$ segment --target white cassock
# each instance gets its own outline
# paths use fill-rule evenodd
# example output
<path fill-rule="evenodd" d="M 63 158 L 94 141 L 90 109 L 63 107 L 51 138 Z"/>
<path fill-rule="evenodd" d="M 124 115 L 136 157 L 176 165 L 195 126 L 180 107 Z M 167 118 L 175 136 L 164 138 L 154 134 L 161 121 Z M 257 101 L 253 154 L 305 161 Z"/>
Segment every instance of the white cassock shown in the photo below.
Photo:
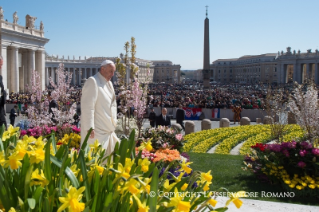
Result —
<path fill-rule="evenodd" d="M 99 72 L 93 76 L 89 77 L 86 81 L 82 90 L 81 105 L 81 144 L 83 143 L 88 131 L 91 127 L 95 132 L 94 138 L 88 138 L 88 144 L 93 144 L 97 138 L 104 149 L 106 149 L 106 155 L 110 155 L 113 151 L 116 143 L 120 141 L 114 132 L 116 127 L 117 121 L 117 107 L 115 94 L 113 86 L 111 81 L 107 81 Z"/>

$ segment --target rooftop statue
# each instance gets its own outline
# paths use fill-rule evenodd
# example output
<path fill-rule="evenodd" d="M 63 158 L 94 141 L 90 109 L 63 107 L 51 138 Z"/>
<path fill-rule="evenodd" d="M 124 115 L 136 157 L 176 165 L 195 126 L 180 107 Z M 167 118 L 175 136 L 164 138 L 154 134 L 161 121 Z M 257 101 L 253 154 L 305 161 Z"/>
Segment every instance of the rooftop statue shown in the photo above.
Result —
<path fill-rule="evenodd" d="M 35 21 L 37 18 L 38 17 L 33 17 L 29 15 L 26 15 L 26 28 L 30 29 L 34 29 L 34 25 Z"/>
<path fill-rule="evenodd" d="M 17 14 L 16 10 L 13 15 L 13 23 L 16 24 L 17 24 L 17 23 L 19 19 L 17 15 Z"/>
<path fill-rule="evenodd" d="M 0 9 L 0 20 L 3 20 L 4 19 L 4 15 L 3 14 L 4 12 L 1 6 Z"/>

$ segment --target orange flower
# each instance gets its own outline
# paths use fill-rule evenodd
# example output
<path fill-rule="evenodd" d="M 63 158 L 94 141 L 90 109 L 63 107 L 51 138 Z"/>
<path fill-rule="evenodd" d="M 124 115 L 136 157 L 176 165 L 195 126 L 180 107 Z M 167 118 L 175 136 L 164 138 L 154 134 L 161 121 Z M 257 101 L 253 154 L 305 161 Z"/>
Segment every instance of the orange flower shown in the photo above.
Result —
<path fill-rule="evenodd" d="M 162 149 L 155 152 L 156 156 L 156 158 L 152 161 L 155 162 L 161 161 L 161 160 L 170 162 L 174 160 L 178 160 L 182 159 L 180 157 L 180 153 L 176 150 L 164 149 L 163 151 Z"/>

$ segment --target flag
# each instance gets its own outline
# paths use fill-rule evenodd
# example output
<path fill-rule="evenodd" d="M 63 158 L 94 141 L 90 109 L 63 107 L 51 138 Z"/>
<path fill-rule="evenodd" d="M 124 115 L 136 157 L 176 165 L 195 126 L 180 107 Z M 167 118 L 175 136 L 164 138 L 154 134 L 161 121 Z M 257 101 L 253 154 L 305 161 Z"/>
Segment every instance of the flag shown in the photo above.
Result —
<path fill-rule="evenodd" d="M 199 118 L 202 113 L 202 109 L 200 108 L 183 108 L 185 111 L 185 120 L 199 120 Z"/>

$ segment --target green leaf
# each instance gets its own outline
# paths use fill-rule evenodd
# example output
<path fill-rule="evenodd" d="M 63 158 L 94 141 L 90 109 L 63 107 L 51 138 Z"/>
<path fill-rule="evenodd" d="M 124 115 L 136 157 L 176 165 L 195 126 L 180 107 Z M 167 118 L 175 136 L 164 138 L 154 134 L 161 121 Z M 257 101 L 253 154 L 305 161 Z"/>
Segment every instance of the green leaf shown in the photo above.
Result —
<path fill-rule="evenodd" d="M 155 212 L 156 210 L 157 200 L 158 184 L 158 180 L 159 172 L 157 168 L 158 167 L 155 167 L 153 172 L 151 184 L 151 190 L 150 188 L 151 192 L 155 195 L 151 196 L 151 194 L 149 200 L 150 211 L 154 211 Z"/>
<path fill-rule="evenodd" d="M 133 129 L 129 137 L 128 144 L 129 142 L 129 150 L 126 157 L 128 157 L 128 158 L 132 155 L 133 160 L 135 157 L 135 144 L 136 146 L 135 139 L 135 129 Z"/>
<path fill-rule="evenodd" d="M 29 198 L 27 199 L 29 207 L 32 209 L 34 209 L 36 204 L 36 200 L 32 198 Z"/>
<path fill-rule="evenodd" d="M 85 188 L 86 188 L 84 192 L 85 192 L 86 202 L 90 201 L 91 197 L 90 192 L 90 185 L 88 179 L 87 173 L 86 166 L 84 158 L 84 151 L 85 150 L 81 149 L 79 155 L 80 167 L 82 175 L 83 181 Z"/>
<path fill-rule="evenodd" d="M 93 129 L 91 128 L 90 128 L 85 138 L 81 147 L 81 151 L 82 149 L 86 154 L 88 150 L 87 146 L 87 142 L 91 133 Z"/>
<path fill-rule="evenodd" d="M 33 169 L 33 165 L 30 165 L 30 166 L 26 174 L 24 186 L 24 199 L 27 199 L 28 198 L 28 194 L 30 187 L 31 176 Z"/>
<path fill-rule="evenodd" d="M 46 212 L 50 212 L 51 211 L 50 208 L 49 201 L 47 197 L 45 197 L 43 203 L 43 211 Z"/>
<path fill-rule="evenodd" d="M 38 186 L 33 194 L 33 198 L 35 199 L 38 204 L 39 202 L 39 200 L 41 195 L 44 188 L 42 186 Z"/>
<path fill-rule="evenodd" d="M 67 176 L 71 182 L 74 187 L 77 188 L 79 187 L 79 183 L 77 179 L 72 171 L 69 167 L 65 167 L 64 172 Z M 62 167 L 62 163 L 55 157 L 51 155 L 50 156 L 51 162 L 53 163 L 60 168 Z"/>
<path fill-rule="evenodd" d="M 123 166 L 124 168 L 126 159 L 126 155 L 128 148 L 128 141 L 125 139 L 123 139 L 120 144 L 119 152 L 120 156 L 120 162 Z"/>
<path fill-rule="evenodd" d="M 51 139 L 49 141 L 53 142 L 52 143 L 53 148 L 54 152 L 55 155 L 57 151 L 55 136 L 55 133 L 52 129 L 51 135 Z"/>
<path fill-rule="evenodd" d="M 97 169 L 95 169 L 95 173 L 94 186 L 94 200 L 93 202 L 92 211 L 96 211 L 97 203 L 98 199 L 100 196 L 99 192 L 100 180 L 100 175 Z"/>
<path fill-rule="evenodd" d="M 49 182 L 52 178 L 51 171 L 50 152 L 50 148 L 51 140 L 50 140 L 46 143 L 45 148 L 45 152 L 44 169 L 44 174 L 47 180 L 48 178 Z"/>
<path fill-rule="evenodd" d="M 105 202 L 104 200 L 104 205 L 103 212 L 105 212 L 109 211 L 112 206 L 113 193 L 111 191 L 106 197 Z"/>

